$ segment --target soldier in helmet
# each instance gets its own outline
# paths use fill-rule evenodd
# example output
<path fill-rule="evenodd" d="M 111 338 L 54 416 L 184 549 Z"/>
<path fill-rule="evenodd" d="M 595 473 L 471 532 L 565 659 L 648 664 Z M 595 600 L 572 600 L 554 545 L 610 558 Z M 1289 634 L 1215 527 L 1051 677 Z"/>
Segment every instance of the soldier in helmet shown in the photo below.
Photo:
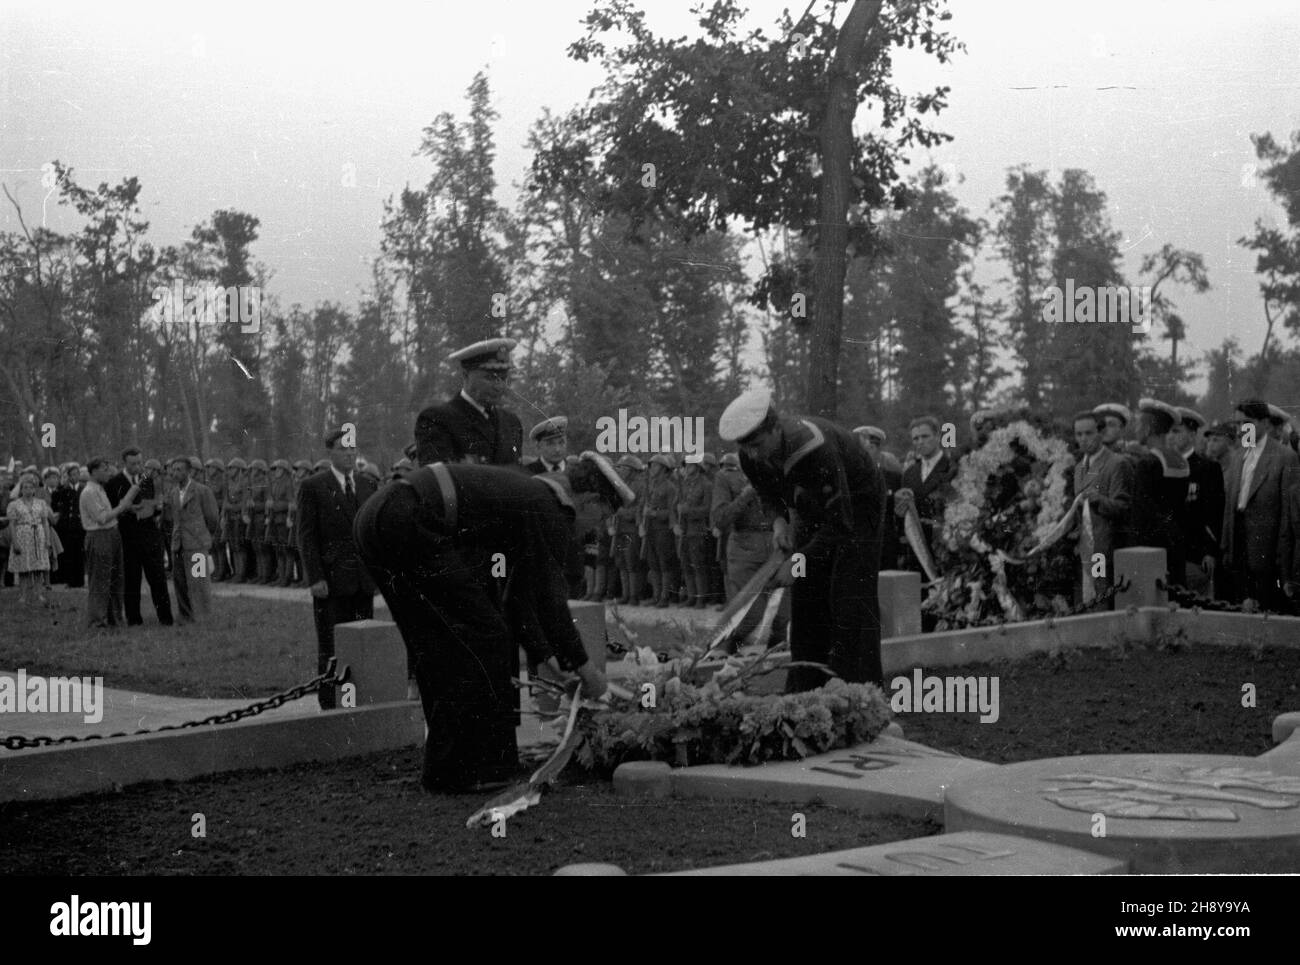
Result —
<path fill-rule="evenodd" d="M 226 477 L 225 498 L 222 504 L 222 533 L 229 552 L 232 569 L 231 578 L 234 583 L 248 582 L 247 557 L 247 527 L 244 521 L 244 508 L 248 486 L 247 477 L 248 463 L 240 457 L 235 457 L 226 464 Z"/>
<path fill-rule="evenodd" d="M 220 521 L 225 506 L 226 482 L 225 463 L 220 459 L 211 457 L 204 464 L 206 485 L 212 492 L 218 508 L 219 523 L 217 532 L 210 550 L 214 560 L 213 582 L 220 582 L 229 579 L 231 575 L 224 532 L 224 526 Z"/>
<path fill-rule="evenodd" d="M 648 489 L 642 510 L 640 534 L 644 542 L 648 575 L 654 596 L 651 606 L 667 608 L 678 585 L 677 557 L 671 518 L 677 498 L 677 489 L 672 479 L 675 465 L 671 455 L 657 452 L 650 460 Z"/>
<path fill-rule="evenodd" d="M 706 607 L 709 589 L 705 537 L 709 528 L 709 514 L 712 496 L 711 480 L 703 473 L 702 457 L 692 454 L 686 456 L 682 470 L 683 477 L 672 517 L 674 532 L 681 548 L 681 562 L 686 589 L 683 605 L 699 608 Z"/>
<path fill-rule="evenodd" d="M 641 557 L 641 541 L 638 530 L 645 489 L 645 465 L 638 457 L 626 453 L 617 460 L 615 468 L 619 476 L 635 495 L 635 501 L 617 507 L 607 522 L 607 532 L 613 539 L 613 563 L 618 575 L 620 594 L 615 601 L 621 604 L 639 605 L 644 587 L 644 564 Z"/>
<path fill-rule="evenodd" d="M 268 549 L 274 560 L 273 581 L 279 586 L 286 586 L 291 582 L 292 567 L 288 554 L 288 516 L 294 500 L 294 488 L 291 476 L 292 467 L 286 459 L 277 459 L 270 464 L 271 472 L 267 504 L 268 526 Z"/>
<path fill-rule="evenodd" d="M 244 505 L 243 518 L 248 530 L 248 540 L 251 549 L 252 581 L 262 585 L 271 582 L 271 577 L 268 557 L 267 528 L 268 521 L 267 502 L 269 491 L 269 467 L 265 460 L 255 459 L 249 463 L 249 482 Z"/>
<path fill-rule="evenodd" d="M 300 552 L 298 545 L 298 526 L 297 507 L 301 483 L 313 473 L 312 463 L 301 459 L 294 462 L 291 482 L 292 496 L 287 516 L 286 557 L 288 561 L 289 583 L 293 586 L 306 586 Z"/>

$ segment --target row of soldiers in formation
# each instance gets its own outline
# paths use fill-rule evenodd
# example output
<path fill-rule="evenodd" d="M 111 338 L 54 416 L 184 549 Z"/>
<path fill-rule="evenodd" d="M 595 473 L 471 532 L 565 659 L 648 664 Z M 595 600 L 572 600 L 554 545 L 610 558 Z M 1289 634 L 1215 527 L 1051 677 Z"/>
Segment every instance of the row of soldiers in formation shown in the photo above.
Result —
<path fill-rule="evenodd" d="M 211 579 L 215 581 L 304 586 L 304 577 L 297 545 L 295 518 L 298 489 L 303 478 L 330 466 L 325 458 L 316 462 L 233 458 L 229 459 L 189 457 L 193 478 L 206 483 L 216 500 L 221 523 L 211 550 L 214 562 Z M 35 495 L 49 503 L 56 519 L 55 527 L 65 550 L 50 581 L 76 587 L 84 585 L 83 533 L 78 506 L 79 494 L 90 478 L 86 468 L 75 461 L 39 470 L 36 465 L 0 469 L 0 494 L 16 489 L 19 478 L 30 477 L 41 481 Z M 156 458 L 144 460 L 144 474 L 162 496 L 158 520 L 169 570 L 172 529 L 170 496 L 178 486 Z M 377 465 L 359 458 L 357 470 L 382 483 L 384 475 Z M 390 473 L 408 470 L 411 462 L 405 459 L 391 468 Z"/>

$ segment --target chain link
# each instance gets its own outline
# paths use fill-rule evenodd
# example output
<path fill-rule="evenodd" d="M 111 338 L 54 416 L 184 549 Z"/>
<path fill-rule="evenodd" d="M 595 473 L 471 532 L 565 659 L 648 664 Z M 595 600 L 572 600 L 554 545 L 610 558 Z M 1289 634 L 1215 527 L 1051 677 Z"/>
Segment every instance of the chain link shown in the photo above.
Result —
<path fill-rule="evenodd" d="M 9 750 L 13 750 L 133 736 L 206 726 L 212 726 L 231 723 L 277 708 L 290 701 L 299 699 L 317 691 L 326 683 L 341 684 L 350 679 L 350 667 L 345 667 L 341 674 L 336 674 L 336 658 L 331 657 L 324 673 L 310 680 L 247 706 L 236 708 L 198 720 L 105 735 L 96 734 L 80 736 L 71 735 L 55 738 L 44 736 L 28 737 L 16 735 L 0 738 L 0 747 Z"/>
<path fill-rule="evenodd" d="M 1242 604 L 1236 604 L 1195 593 L 1186 587 L 1170 585 L 1161 579 L 1157 579 L 1157 588 L 1166 592 L 1170 601 L 1181 607 L 1200 609 L 1205 611 L 1289 616 L 1294 615 L 1285 611 L 1268 610 L 1257 605 L 1249 610 Z"/>

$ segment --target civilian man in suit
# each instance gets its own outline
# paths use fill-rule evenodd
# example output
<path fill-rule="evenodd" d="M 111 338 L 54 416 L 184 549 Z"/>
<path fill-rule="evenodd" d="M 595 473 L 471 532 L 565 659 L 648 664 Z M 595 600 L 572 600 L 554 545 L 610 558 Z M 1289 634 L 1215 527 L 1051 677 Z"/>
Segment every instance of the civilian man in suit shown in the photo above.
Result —
<path fill-rule="evenodd" d="M 168 471 L 177 489 L 170 494 L 173 525 L 171 534 L 172 576 L 180 622 L 187 623 L 209 615 L 211 608 L 209 553 L 213 545 L 213 535 L 220 530 L 220 512 L 215 496 L 209 487 L 198 479 L 202 472 L 202 465 L 194 466 L 186 456 L 172 458 Z"/>
<path fill-rule="evenodd" d="M 1225 479 L 1225 503 L 1220 547 L 1233 582 L 1232 599 L 1256 601 L 1262 608 L 1275 611 L 1285 608 L 1287 602 L 1278 587 L 1279 581 L 1295 581 L 1292 514 L 1300 481 L 1300 461 L 1295 453 L 1272 438 L 1269 405 L 1259 399 L 1245 399 L 1236 408 L 1245 418 L 1238 447 Z"/>
<path fill-rule="evenodd" d="M 55 528 L 64 547 L 64 553 L 59 559 L 59 572 L 62 579 L 72 588 L 84 587 L 84 549 L 85 535 L 81 522 L 79 506 L 80 494 L 84 486 L 79 477 L 79 466 L 75 463 L 68 463 L 63 466 L 64 480 L 52 498 L 51 508 L 57 515 Z"/>
<path fill-rule="evenodd" d="M 1223 473 L 1218 462 L 1196 451 L 1196 436 L 1206 424 L 1204 417 L 1189 408 L 1177 407 L 1181 420 L 1170 433 L 1169 442 L 1187 461 L 1190 473 L 1187 501 L 1185 540 L 1187 549 L 1186 568 L 1187 585 L 1195 592 L 1214 596 L 1214 576 L 1220 554 L 1219 548 L 1225 499 Z"/>
<path fill-rule="evenodd" d="M 1113 585 L 1114 550 L 1123 548 L 1122 537 L 1132 498 L 1133 470 L 1131 462 L 1106 446 L 1102 442 L 1103 418 L 1094 411 L 1078 413 L 1074 420 L 1074 432 L 1080 455 L 1074 469 L 1074 490 L 1076 494 L 1086 493 L 1080 512 L 1079 539 L 1076 550 L 1080 558 L 1080 579 L 1075 582 L 1081 601 L 1108 593 Z M 1103 554 L 1104 561 L 1100 574 L 1094 564 L 1095 554 Z M 1087 592 L 1091 581 L 1093 593 Z"/>
<path fill-rule="evenodd" d="M 522 427 L 517 415 L 499 406 L 508 391 L 507 385 L 511 372 L 510 353 L 517 343 L 513 338 L 495 338 L 476 343 L 453 353 L 449 358 L 462 366 L 464 383 L 460 393 L 446 403 L 425 408 L 418 416 L 414 433 L 420 465 L 436 462 L 462 462 L 519 467 L 522 454 Z"/>
<path fill-rule="evenodd" d="M 883 480 L 872 459 L 853 434 L 826 419 L 780 417 L 765 389 L 754 389 L 735 399 L 723 413 L 718 427 L 721 440 L 738 444 L 742 468 L 766 510 L 773 514 L 773 543 L 779 550 L 801 553 L 803 574 L 796 578 L 793 556 L 777 575 L 780 584 L 791 587 L 791 659 L 825 663 L 834 675 L 848 682 L 870 682 L 883 686 L 880 615 L 877 584 L 882 516 L 885 499 Z M 787 679 L 788 693 L 821 687 L 828 679 L 822 670 L 792 667 Z"/>
<path fill-rule="evenodd" d="M 124 470 L 108 480 L 104 488 L 112 506 L 116 507 L 133 486 L 137 491 L 128 508 L 118 519 L 124 555 L 124 603 L 126 620 L 129 627 L 143 624 L 140 605 L 140 585 L 142 573 L 147 582 L 159 622 L 163 627 L 174 624 L 165 572 L 163 539 L 158 524 L 161 513 L 161 493 L 157 491 L 154 480 L 145 473 L 140 449 L 130 446 L 122 452 Z"/>
<path fill-rule="evenodd" d="M 375 484 L 365 475 L 355 471 L 356 448 L 340 445 L 346 433 L 339 428 L 325 438 L 329 467 L 303 480 L 300 485 L 295 510 L 298 545 L 306 580 L 312 596 L 318 645 L 318 673 L 323 673 L 334 654 L 334 628 L 335 624 L 372 618 L 375 584 L 361 561 L 353 536 L 353 523 L 360 507 L 376 490 Z M 321 710 L 333 709 L 335 704 L 334 686 L 324 686 L 317 692 Z"/>
<path fill-rule="evenodd" d="M 895 512 L 900 518 L 905 515 L 909 504 L 915 505 L 927 545 L 933 549 L 935 535 L 942 522 L 946 503 L 951 494 L 950 484 L 956 473 L 956 466 L 941 446 L 938 420 L 931 416 L 925 416 L 912 420 L 909 427 L 911 442 L 917 458 L 903 470 L 901 488 L 895 491 Z M 908 564 L 905 569 L 921 571 L 921 565 L 909 547 L 904 554 Z"/>

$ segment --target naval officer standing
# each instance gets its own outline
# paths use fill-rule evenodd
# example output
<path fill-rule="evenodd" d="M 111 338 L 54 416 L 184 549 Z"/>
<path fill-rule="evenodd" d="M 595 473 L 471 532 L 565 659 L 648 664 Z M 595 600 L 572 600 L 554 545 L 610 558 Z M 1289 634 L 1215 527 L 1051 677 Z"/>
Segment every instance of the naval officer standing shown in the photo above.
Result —
<path fill-rule="evenodd" d="M 461 391 L 446 403 L 427 407 L 418 416 L 414 432 L 419 463 L 423 465 L 438 462 L 487 464 L 520 468 L 523 432 L 519 417 L 500 405 L 508 391 L 507 384 L 511 374 L 510 353 L 517 343 L 511 338 L 495 338 L 476 343 L 453 353 L 449 359 L 462 365 L 464 382 Z"/>

